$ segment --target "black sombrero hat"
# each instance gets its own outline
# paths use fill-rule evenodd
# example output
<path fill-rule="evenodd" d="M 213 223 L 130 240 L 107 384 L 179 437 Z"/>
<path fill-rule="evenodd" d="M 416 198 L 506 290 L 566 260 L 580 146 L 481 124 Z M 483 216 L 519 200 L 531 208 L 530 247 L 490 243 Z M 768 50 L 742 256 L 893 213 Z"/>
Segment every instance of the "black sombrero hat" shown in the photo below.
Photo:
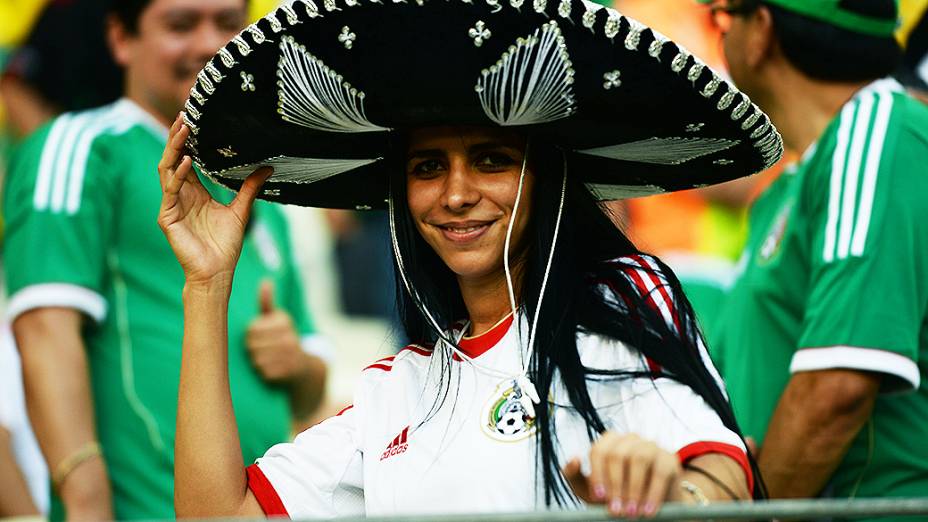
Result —
<path fill-rule="evenodd" d="M 430 125 L 494 125 L 521 128 L 564 149 L 571 175 L 579 175 L 600 199 L 617 199 L 703 186 L 755 173 L 772 165 L 782 154 L 782 140 L 766 116 L 747 97 L 682 48 L 652 30 L 614 10 L 580 0 L 320 0 L 298 0 L 276 10 L 248 28 L 221 49 L 199 75 L 183 115 L 192 132 L 187 144 L 196 164 L 207 175 L 235 190 L 254 169 L 267 164 L 276 168 L 260 198 L 292 204 L 336 208 L 383 208 L 388 195 L 387 155 L 395 131 Z"/>

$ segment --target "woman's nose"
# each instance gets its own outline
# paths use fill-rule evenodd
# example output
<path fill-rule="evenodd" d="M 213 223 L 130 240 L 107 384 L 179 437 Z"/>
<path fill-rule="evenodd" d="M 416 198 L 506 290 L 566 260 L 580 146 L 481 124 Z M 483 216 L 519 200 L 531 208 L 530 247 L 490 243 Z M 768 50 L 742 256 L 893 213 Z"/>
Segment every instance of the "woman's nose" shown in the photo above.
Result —
<path fill-rule="evenodd" d="M 473 206 L 480 200 L 480 193 L 475 184 L 474 174 L 466 161 L 456 159 L 451 162 L 444 189 L 443 200 L 443 205 L 451 211 L 461 211 Z"/>

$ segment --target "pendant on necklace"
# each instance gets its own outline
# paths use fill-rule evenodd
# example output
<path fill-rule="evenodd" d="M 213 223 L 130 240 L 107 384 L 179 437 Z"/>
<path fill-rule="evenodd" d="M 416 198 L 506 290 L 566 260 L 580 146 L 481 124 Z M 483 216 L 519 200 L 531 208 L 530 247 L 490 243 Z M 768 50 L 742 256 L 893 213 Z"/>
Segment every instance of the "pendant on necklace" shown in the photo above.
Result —
<path fill-rule="evenodd" d="M 485 434 L 496 440 L 507 442 L 515 442 L 525 439 L 534 434 L 537 429 L 535 416 L 526 409 L 523 391 L 515 379 L 509 379 L 500 383 L 487 402 L 480 417 L 481 427 Z"/>

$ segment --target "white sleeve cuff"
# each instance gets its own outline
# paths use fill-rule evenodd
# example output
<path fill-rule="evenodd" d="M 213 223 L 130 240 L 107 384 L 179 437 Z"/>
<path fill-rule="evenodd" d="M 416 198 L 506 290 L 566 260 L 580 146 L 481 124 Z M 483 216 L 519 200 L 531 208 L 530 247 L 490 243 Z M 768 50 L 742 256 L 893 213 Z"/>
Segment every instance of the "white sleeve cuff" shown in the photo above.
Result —
<path fill-rule="evenodd" d="M 877 349 L 846 346 L 834 346 L 819 348 L 806 348 L 798 350 L 794 355 L 790 367 L 790 373 L 841 368 L 883 373 L 899 378 L 901 382 L 889 382 L 884 389 L 890 392 L 907 391 L 911 389 L 918 389 L 920 384 L 920 374 L 919 369 L 915 362 L 905 356 L 889 351 Z"/>
<path fill-rule="evenodd" d="M 7 320 L 12 323 L 19 315 L 36 308 L 51 307 L 73 308 L 82 312 L 98 323 L 102 322 L 106 318 L 107 306 L 106 300 L 98 293 L 85 287 L 67 283 L 45 283 L 28 286 L 20 290 L 11 296 L 7 309 Z"/>
<path fill-rule="evenodd" d="M 334 357 L 334 349 L 331 342 L 326 336 L 319 334 L 308 334 L 301 337 L 301 347 L 305 353 L 316 356 L 323 360 L 327 365 L 332 365 Z"/>

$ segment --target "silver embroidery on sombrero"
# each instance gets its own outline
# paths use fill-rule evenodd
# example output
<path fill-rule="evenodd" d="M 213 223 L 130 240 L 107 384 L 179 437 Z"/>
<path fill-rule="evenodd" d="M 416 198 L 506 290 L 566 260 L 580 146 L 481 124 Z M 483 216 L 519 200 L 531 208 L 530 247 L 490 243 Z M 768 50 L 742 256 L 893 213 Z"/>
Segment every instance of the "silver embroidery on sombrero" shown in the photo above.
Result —
<path fill-rule="evenodd" d="M 608 16 L 604 26 L 604 30 L 605 36 L 611 40 L 619 33 L 621 25 L 621 16 L 615 11 L 611 9 L 607 9 Z"/>
<path fill-rule="evenodd" d="M 660 56 L 663 49 L 664 44 L 669 41 L 667 37 L 657 32 L 652 30 L 654 41 L 649 45 L 648 52 L 649 56 L 659 61 L 660 61 Z"/>
<path fill-rule="evenodd" d="M 594 197 L 601 201 L 611 201 L 652 195 L 666 192 L 666 190 L 656 185 L 623 185 L 590 183 L 585 183 L 586 187 Z"/>
<path fill-rule="evenodd" d="M 190 97 L 196 100 L 201 106 L 205 104 L 206 99 L 197 89 L 196 83 L 190 90 Z"/>
<path fill-rule="evenodd" d="M 252 173 L 259 168 L 267 166 L 273 167 L 274 171 L 269 180 L 273 182 L 281 182 L 303 184 L 316 182 L 378 161 L 382 158 L 366 159 L 343 159 L 309 158 L 285 156 L 276 156 L 263 161 L 217 171 L 207 172 L 212 176 L 217 176 L 229 179 L 243 180 Z"/>
<path fill-rule="evenodd" d="M 486 26 L 482 20 L 478 20 L 473 28 L 468 29 L 468 36 L 473 39 L 475 47 L 479 47 L 482 46 L 483 42 L 491 37 L 492 33 Z"/>
<path fill-rule="evenodd" d="M 594 32 L 593 26 L 594 27 L 596 20 L 596 14 L 599 10 L 604 9 L 604 6 L 590 2 L 584 2 L 585 11 L 583 15 L 582 14 L 581 22 L 583 26 L 593 32 Z"/>
<path fill-rule="evenodd" d="M 320 131 L 349 133 L 387 131 L 391 129 L 376 125 L 367 119 L 364 109 L 364 93 L 353 87 L 336 72 L 310 53 L 290 36 L 285 36 L 280 43 L 281 55 L 278 64 L 278 112 L 285 121 Z"/>
<path fill-rule="evenodd" d="M 549 122 L 568 117 L 576 110 L 573 89 L 574 73 L 564 39 L 556 22 L 550 21 L 525 38 L 518 38 L 494 65 L 482 71 L 475 88 L 485 114 L 489 119 L 502 126 L 524 125 Z"/>
<path fill-rule="evenodd" d="M 737 145 L 740 141 L 720 138 L 695 138 L 674 137 L 666 138 L 653 137 L 648 139 L 608 146 L 577 151 L 585 154 L 618 160 L 665 165 L 678 165 L 697 158 L 725 150 Z"/>
<path fill-rule="evenodd" d="M 259 45 L 263 43 L 267 40 L 263 32 L 260 28 L 253 24 L 246 28 L 246 31 L 251 35 L 254 42 Z"/>
<path fill-rule="evenodd" d="M 349 26 L 343 26 L 341 32 L 338 36 L 338 41 L 343 44 L 345 48 L 350 50 L 353 46 L 353 43 L 356 38 L 356 34 L 351 31 Z"/>
<path fill-rule="evenodd" d="M 547 16 L 546 11 L 547 0 L 533 0 L 533 8 L 536 13 L 543 14 Z"/>
<path fill-rule="evenodd" d="M 281 23 L 277 18 L 275 12 L 271 12 L 263 18 L 267 20 L 272 30 L 276 34 L 283 30 L 283 27 Z"/>
<path fill-rule="evenodd" d="M 746 131 L 752 127 L 760 119 L 763 114 L 757 106 L 752 104 L 753 109 L 753 113 L 746 119 L 742 123 L 742 130 Z"/>
<path fill-rule="evenodd" d="M 302 4 L 307 15 L 311 19 L 324 16 L 323 15 L 316 3 L 312 0 L 296 0 L 293 5 Z M 293 22 L 290 23 L 293 25 Z"/>
<path fill-rule="evenodd" d="M 237 63 L 232 54 L 229 50 L 224 47 L 218 51 L 220 58 L 224 65 L 228 68 L 234 67 Z"/>
<path fill-rule="evenodd" d="M 630 25 L 629 31 L 624 41 L 625 48 L 629 50 L 637 50 L 641 38 L 641 34 L 646 28 L 643 24 L 633 19 L 625 17 Z"/>
<path fill-rule="evenodd" d="M 219 83 L 225 76 L 221 74 L 217 67 L 210 61 L 205 65 L 204 70 L 206 70 L 212 78 L 214 82 Z"/>

